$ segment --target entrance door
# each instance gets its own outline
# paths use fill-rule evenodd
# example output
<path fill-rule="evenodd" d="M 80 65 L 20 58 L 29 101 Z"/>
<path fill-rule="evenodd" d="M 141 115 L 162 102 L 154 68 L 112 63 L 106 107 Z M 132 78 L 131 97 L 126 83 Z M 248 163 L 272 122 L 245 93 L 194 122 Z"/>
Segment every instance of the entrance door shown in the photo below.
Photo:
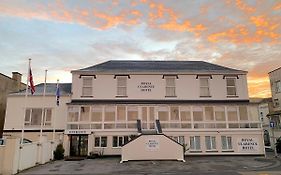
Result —
<path fill-rule="evenodd" d="M 87 156 L 88 150 L 88 135 L 70 135 L 70 156 Z"/>

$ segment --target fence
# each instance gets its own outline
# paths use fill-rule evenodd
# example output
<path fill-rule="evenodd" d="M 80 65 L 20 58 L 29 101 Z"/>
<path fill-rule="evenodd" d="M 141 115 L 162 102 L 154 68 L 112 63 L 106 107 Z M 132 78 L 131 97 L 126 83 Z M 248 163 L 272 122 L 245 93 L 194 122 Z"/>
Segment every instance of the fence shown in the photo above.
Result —
<path fill-rule="evenodd" d="M 39 142 L 20 144 L 20 138 L 11 137 L 6 139 L 6 144 L 0 146 L 0 174 L 6 175 L 11 174 L 15 174 L 18 172 L 23 170 L 34 166 L 38 164 L 43 164 L 53 159 L 53 151 L 58 143 L 58 142 L 52 143 L 54 142 L 48 141 L 46 137 L 43 137 L 41 141 Z"/>

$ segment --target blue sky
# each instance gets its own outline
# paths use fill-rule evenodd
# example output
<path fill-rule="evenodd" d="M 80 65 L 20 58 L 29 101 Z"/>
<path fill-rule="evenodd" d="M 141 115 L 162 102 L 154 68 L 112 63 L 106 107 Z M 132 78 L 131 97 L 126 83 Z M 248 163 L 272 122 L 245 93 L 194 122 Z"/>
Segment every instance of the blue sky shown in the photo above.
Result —
<path fill-rule="evenodd" d="M 92 1 L 56 0 L 51 1 L 45 0 L 41 1 L 31 0 L 0 0 L 0 72 L 10 76 L 12 71 L 17 71 L 23 74 L 23 80 L 25 82 L 28 62 L 28 58 L 32 59 L 32 67 L 35 85 L 44 81 L 44 70 L 48 68 L 48 82 L 54 82 L 58 79 L 62 82 L 71 82 L 71 70 L 78 69 L 96 64 L 104 61 L 117 59 L 134 60 L 201 60 L 235 68 L 249 71 L 248 78 L 250 95 L 262 97 L 270 96 L 269 84 L 267 72 L 281 66 L 281 0 L 199 0 L 195 1 L 179 0 L 101 0 Z"/>

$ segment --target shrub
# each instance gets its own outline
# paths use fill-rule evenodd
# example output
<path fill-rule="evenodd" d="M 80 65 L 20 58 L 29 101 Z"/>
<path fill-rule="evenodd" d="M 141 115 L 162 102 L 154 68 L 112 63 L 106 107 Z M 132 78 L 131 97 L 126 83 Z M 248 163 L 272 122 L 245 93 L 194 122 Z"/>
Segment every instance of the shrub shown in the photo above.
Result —
<path fill-rule="evenodd" d="M 58 144 L 55 151 L 54 152 L 54 159 L 57 160 L 62 160 L 64 157 L 64 153 L 65 151 L 62 144 Z"/>

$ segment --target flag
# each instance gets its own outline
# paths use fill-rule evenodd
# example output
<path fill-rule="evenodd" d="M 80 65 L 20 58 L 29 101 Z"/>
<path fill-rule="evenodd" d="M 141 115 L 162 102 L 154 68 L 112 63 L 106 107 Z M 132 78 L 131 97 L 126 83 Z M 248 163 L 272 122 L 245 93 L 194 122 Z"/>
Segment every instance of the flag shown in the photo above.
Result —
<path fill-rule="evenodd" d="M 32 74 L 31 67 L 29 67 L 29 79 L 31 94 L 33 95 L 35 91 L 35 87 L 33 82 L 33 78 Z"/>
<path fill-rule="evenodd" d="M 59 85 L 59 83 L 57 83 L 56 94 L 56 105 L 59 106 L 60 90 Z"/>

